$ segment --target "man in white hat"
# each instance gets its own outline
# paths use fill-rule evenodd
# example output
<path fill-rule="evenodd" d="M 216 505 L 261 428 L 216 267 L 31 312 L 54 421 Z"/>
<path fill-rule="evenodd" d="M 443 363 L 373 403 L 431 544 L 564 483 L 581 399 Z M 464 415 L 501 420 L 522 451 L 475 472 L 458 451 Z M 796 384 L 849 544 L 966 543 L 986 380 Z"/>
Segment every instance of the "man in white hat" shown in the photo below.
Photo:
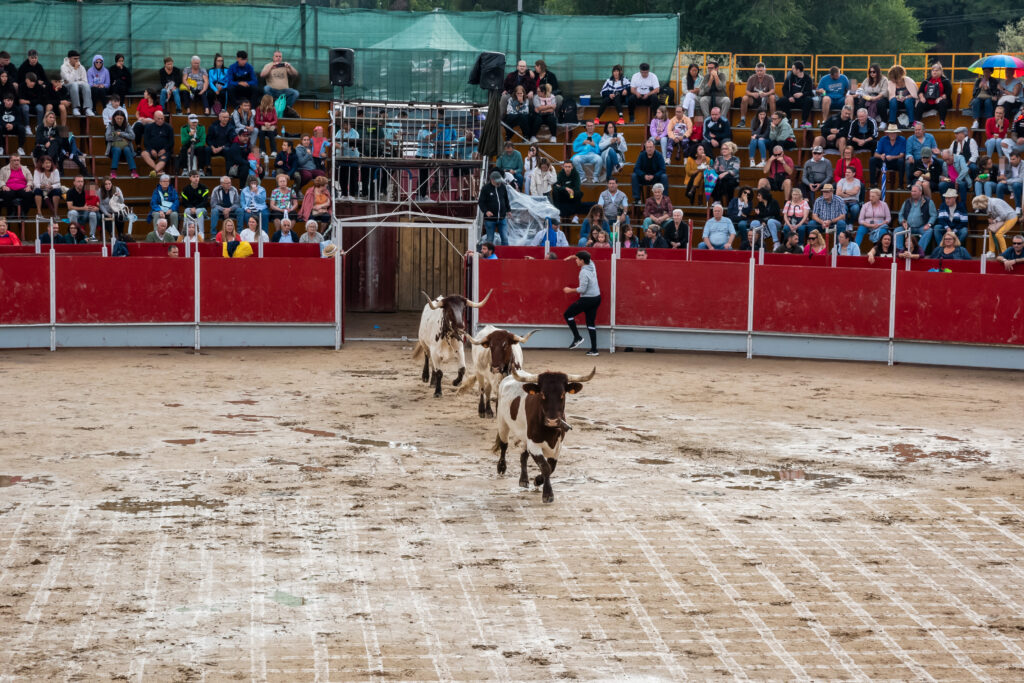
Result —
<path fill-rule="evenodd" d="M 902 179 L 904 175 L 906 148 L 906 140 L 900 136 L 897 124 L 889 124 L 885 131 L 886 135 L 878 143 L 869 164 L 870 178 L 871 185 L 878 185 L 879 175 L 883 166 L 889 171 L 897 171 L 897 179 Z"/>
<path fill-rule="evenodd" d="M 938 244 L 941 244 L 942 236 L 948 231 L 954 232 L 962 245 L 968 236 L 969 215 L 965 206 L 958 201 L 958 190 L 950 188 L 943 193 L 943 203 L 938 209 L 933 227 L 933 236 Z"/>

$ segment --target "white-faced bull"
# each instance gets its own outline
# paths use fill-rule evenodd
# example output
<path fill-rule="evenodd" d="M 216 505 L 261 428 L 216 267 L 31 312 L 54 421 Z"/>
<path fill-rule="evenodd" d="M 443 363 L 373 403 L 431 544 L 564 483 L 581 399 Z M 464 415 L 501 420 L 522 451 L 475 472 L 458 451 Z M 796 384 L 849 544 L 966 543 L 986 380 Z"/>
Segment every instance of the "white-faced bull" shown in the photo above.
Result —
<path fill-rule="evenodd" d="M 486 303 L 491 293 L 490 291 L 481 302 L 475 302 L 458 295 L 441 296 L 433 300 L 424 292 L 427 302 L 423 310 L 419 330 L 418 342 L 414 350 L 413 358 L 418 358 L 421 353 L 425 355 L 422 378 L 424 382 L 429 382 L 435 386 L 434 398 L 442 396 L 441 388 L 442 376 L 441 364 L 454 357 L 458 360 L 459 370 L 452 386 L 459 386 L 463 379 L 466 367 L 464 348 L 466 306 L 479 309 Z"/>
<path fill-rule="evenodd" d="M 533 330 L 523 337 L 488 324 L 480 330 L 476 338 L 468 337 L 469 341 L 473 344 L 470 376 L 465 384 L 459 388 L 458 394 L 468 390 L 475 384 L 479 384 L 479 393 L 478 414 L 481 418 L 494 416 L 491 406 L 492 397 L 497 403 L 499 383 L 514 370 L 521 370 L 523 366 L 523 352 L 520 345 L 526 342 L 537 330 Z"/>
<path fill-rule="evenodd" d="M 590 381 L 596 373 L 595 367 L 588 375 L 573 375 L 557 372 L 546 372 L 535 375 L 516 370 L 499 385 L 499 393 L 497 435 L 493 450 L 499 454 L 497 473 L 502 476 L 506 470 L 506 451 L 511 437 L 522 443 L 520 487 L 528 487 L 527 466 L 528 457 L 532 456 L 541 471 L 534 481 L 536 486 L 543 486 L 543 502 L 553 502 L 553 493 L 550 483 L 550 476 L 557 464 L 557 460 L 566 432 L 571 428 L 565 420 L 565 394 L 575 394 L 582 390 L 582 383 Z"/>

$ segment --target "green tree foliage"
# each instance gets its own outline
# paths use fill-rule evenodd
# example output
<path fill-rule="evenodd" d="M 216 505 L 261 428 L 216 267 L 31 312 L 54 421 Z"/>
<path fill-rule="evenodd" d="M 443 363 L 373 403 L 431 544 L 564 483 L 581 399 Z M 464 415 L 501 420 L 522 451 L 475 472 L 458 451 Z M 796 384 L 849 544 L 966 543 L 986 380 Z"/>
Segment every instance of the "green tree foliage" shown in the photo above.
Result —
<path fill-rule="evenodd" d="M 1014 22 L 1007 23 L 998 33 L 999 45 L 1000 52 L 1013 53 L 1024 53 L 1024 18 Z"/>
<path fill-rule="evenodd" d="M 994 52 L 998 47 L 997 30 L 1007 22 L 1024 15 L 1024 5 L 1018 0 L 906 0 L 921 23 L 921 39 L 930 44 L 934 44 L 937 52 Z"/>

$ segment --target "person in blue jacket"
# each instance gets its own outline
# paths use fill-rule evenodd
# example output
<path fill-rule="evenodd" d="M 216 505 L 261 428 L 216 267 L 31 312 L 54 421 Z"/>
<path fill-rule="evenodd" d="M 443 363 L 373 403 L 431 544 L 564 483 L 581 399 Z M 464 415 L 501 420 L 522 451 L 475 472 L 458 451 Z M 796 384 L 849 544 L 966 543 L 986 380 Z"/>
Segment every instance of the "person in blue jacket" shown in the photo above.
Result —
<path fill-rule="evenodd" d="M 252 65 L 248 63 L 248 53 L 244 50 L 239 50 L 236 54 L 237 61 L 228 68 L 227 79 L 228 107 L 235 107 L 238 102 L 243 99 L 252 101 L 256 92 L 257 78 Z"/>
<path fill-rule="evenodd" d="M 170 184 L 170 176 L 164 174 L 159 177 L 159 184 L 153 192 L 150 205 L 152 210 L 148 218 L 154 226 L 159 218 L 167 219 L 170 226 L 174 228 L 172 234 L 177 235 L 178 219 L 179 197 L 177 191 Z"/>
<path fill-rule="evenodd" d="M 584 165 L 591 165 L 593 177 L 589 182 L 595 182 L 600 172 L 602 161 L 600 154 L 600 134 L 596 132 L 594 121 L 586 121 L 586 131 L 580 133 L 574 140 L 572 162 L 574 167 L 582 180 L 586 177 L 584 173 Z"/>

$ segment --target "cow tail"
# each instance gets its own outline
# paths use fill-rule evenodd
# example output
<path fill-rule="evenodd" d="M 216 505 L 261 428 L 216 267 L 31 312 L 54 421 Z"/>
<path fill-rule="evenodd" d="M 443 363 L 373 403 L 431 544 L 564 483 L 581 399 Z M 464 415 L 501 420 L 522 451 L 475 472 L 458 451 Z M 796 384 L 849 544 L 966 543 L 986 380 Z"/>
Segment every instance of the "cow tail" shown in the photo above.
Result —
<path fill-rule="evenodd" d="M 417 343 L 413 350 L 413 356 L 412 354 L 413 359 L 417 359 L 421 357 L 425 351 L 425 349 L 421 341 Z"/>

